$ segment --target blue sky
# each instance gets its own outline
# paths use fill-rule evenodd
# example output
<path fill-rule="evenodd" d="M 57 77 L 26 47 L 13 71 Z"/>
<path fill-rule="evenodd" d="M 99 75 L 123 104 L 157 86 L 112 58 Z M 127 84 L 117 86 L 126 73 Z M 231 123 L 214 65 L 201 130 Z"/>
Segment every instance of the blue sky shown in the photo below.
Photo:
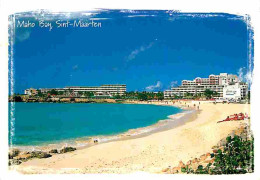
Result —
<path fill-rule="evenodd" d="M 33 28 L 15 27 L 15 34 L 13 62 L 14 66 L 15 93 L 22 93 L 25 88 L 52 88 L 70 86 L 88 86 L 119 83 L 127 85 L 127 91 L 155 91 L 164 90 L 177 85 L 184 79 L 192 79 L 196 77 L 206 77 L 210 74 L 218 74 L 222 72 L 237 74 L 239 70 L 247 71 L 248 63 L 247 50 L 248 38 L 247 24 L 237 16 L 225 14 L 219 14 L 212 16 L 201 14 L 172 14 L 165 11 L 122 11 L 114 10 L 108 11 L 104 10 L 94 14 L 86 13 L 72 13 L 65 15 L 55 15 L 46 12 L 42 15 L 34 12 L 23 13 L 16 16 L 16 21 L 29 20 L 37 24 Z M 72 21 L 77 20 L 88 21 L 93 17 L 95 22 L 102 22 L 101 28 L 75 28 L 71 27 L 65 28 L 54 27 L 51 31 L 47 28 L 42 28 L 38 26 L 39 19 L 54 23 L 59 19 Z"/>

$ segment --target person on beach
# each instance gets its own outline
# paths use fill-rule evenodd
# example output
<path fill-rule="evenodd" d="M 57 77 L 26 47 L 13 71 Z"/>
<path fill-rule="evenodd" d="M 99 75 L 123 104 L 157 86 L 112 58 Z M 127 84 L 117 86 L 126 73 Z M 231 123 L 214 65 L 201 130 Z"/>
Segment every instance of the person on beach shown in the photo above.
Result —
<path fill-rule="evenodd" d="M 199 106 L 197 106 L 198 111 L 199 110 Z"/>
<path fill-rule="evenodd" d="M 245 113 L 245 118 L 248 119 L 248 115 L 249 114 Z"/>

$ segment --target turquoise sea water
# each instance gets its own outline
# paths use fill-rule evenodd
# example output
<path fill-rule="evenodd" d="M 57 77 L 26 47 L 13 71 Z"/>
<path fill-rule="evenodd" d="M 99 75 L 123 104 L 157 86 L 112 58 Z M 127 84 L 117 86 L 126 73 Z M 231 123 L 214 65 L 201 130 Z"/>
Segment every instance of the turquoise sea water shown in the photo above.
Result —
<path fill-rule="evenodd" d="M 132 104 L 81 104 L 73 103 L 69 104 L 53 103 L 14 103 L 15 110 L 13 112 L 14 122 L 12 127 L 11 124 L 11 114 L 10 107 L 11 103 L 9 103 L 9 144 L 11 139 L 13 145 L 40 145 L 62 141 L 76 138 L 101 135 L 110 135 L 122 133 L 130 129 L 138 128 L 148 126 L 154 124 L 160 120 L 167 119 L 167 116 L 181 112 L 182 110 L 175 107 L 150 105 Z M 15 134 L 10 139 L 11 131 Z"/>

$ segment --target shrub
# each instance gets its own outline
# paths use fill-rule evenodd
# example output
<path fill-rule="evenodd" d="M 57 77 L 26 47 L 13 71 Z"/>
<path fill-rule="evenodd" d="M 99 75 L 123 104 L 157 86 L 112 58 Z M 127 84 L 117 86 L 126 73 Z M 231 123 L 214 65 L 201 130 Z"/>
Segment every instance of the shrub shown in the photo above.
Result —
<path fill-rule="evenodd" d="M 212 165 L 212 163 L 207 164 L 206 167 L 199 165 L 196 171 L 192 171 L 194 170 L 188 168 L 188 165 L 186 168 L 182 168 L 181 171 L 188 174 L 190 173 L 199 174 L 242 174 L 254 172 L 254 138 L 247 139 L 243 140 L 242 137 L 238 136 L 234 136 L 233 138 L 230 136 L 226 138 L 226 142 L 223 152 L 220 148 L 215 154 L 213 153 L 211 154 L 211 158 L 215 157 L 215 161 Z"/>
<path fill-rule="evenodd" d="M 215 162 L 214 164 L 215 168 L 213 169 L 213 173 L 220 174 L 243 174 L 249 172 L 253 172 L 254 170 L 254 140 L 252 136 L 252 140 L 242 140 L 242 138 L 238 136 L 234 136 L 234 138 L 233 138 L 229 136 L 226 140 L 227 140 L 225 147 L 223 152 L 219 149 L 215 156 Z"/>

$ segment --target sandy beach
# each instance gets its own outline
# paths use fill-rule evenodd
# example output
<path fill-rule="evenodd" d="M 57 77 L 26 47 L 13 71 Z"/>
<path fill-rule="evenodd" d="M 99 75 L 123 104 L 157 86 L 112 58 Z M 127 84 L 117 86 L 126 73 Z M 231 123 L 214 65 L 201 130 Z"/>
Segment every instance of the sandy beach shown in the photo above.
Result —
<path fill-rule="evenodd" d="M 249 123 L 246 121 L 234 121 L 219 123 L 216 122 L 222 120 L 229 115 L 242 112 L 250 114 L 250 105 L 246 104 L 215 104 L 207 102 L 194 102 L 189 101 L 185 102 L 178 102 L 173 105 L 185 108 L 192 107 L 200 110 L 197 115 L 183 125 L 167 130 L 156 132 L 147 136 L 131 139 L 109 142 L 100 144 L 90 147 L 63 154 L 56 154 L 49 158 L 43 159 L 34 159 L 24 162 L 20 165 L 12 166 L 10 168 L 19 172 L 28 174 L 55 173 L 130 173 L 139 171 L 143 171 L 151 173 L 161 173 L 164 168 L 177 166 L 180 161 L 186 162 L 191 159 L 211 151 L 212 146 L 216 145 L 220 140 L 224 138 L 234 130 L 240 127 L 244 123 Z M 165 105 L 172 105 L 169 103 L 162 103 Z"/>

